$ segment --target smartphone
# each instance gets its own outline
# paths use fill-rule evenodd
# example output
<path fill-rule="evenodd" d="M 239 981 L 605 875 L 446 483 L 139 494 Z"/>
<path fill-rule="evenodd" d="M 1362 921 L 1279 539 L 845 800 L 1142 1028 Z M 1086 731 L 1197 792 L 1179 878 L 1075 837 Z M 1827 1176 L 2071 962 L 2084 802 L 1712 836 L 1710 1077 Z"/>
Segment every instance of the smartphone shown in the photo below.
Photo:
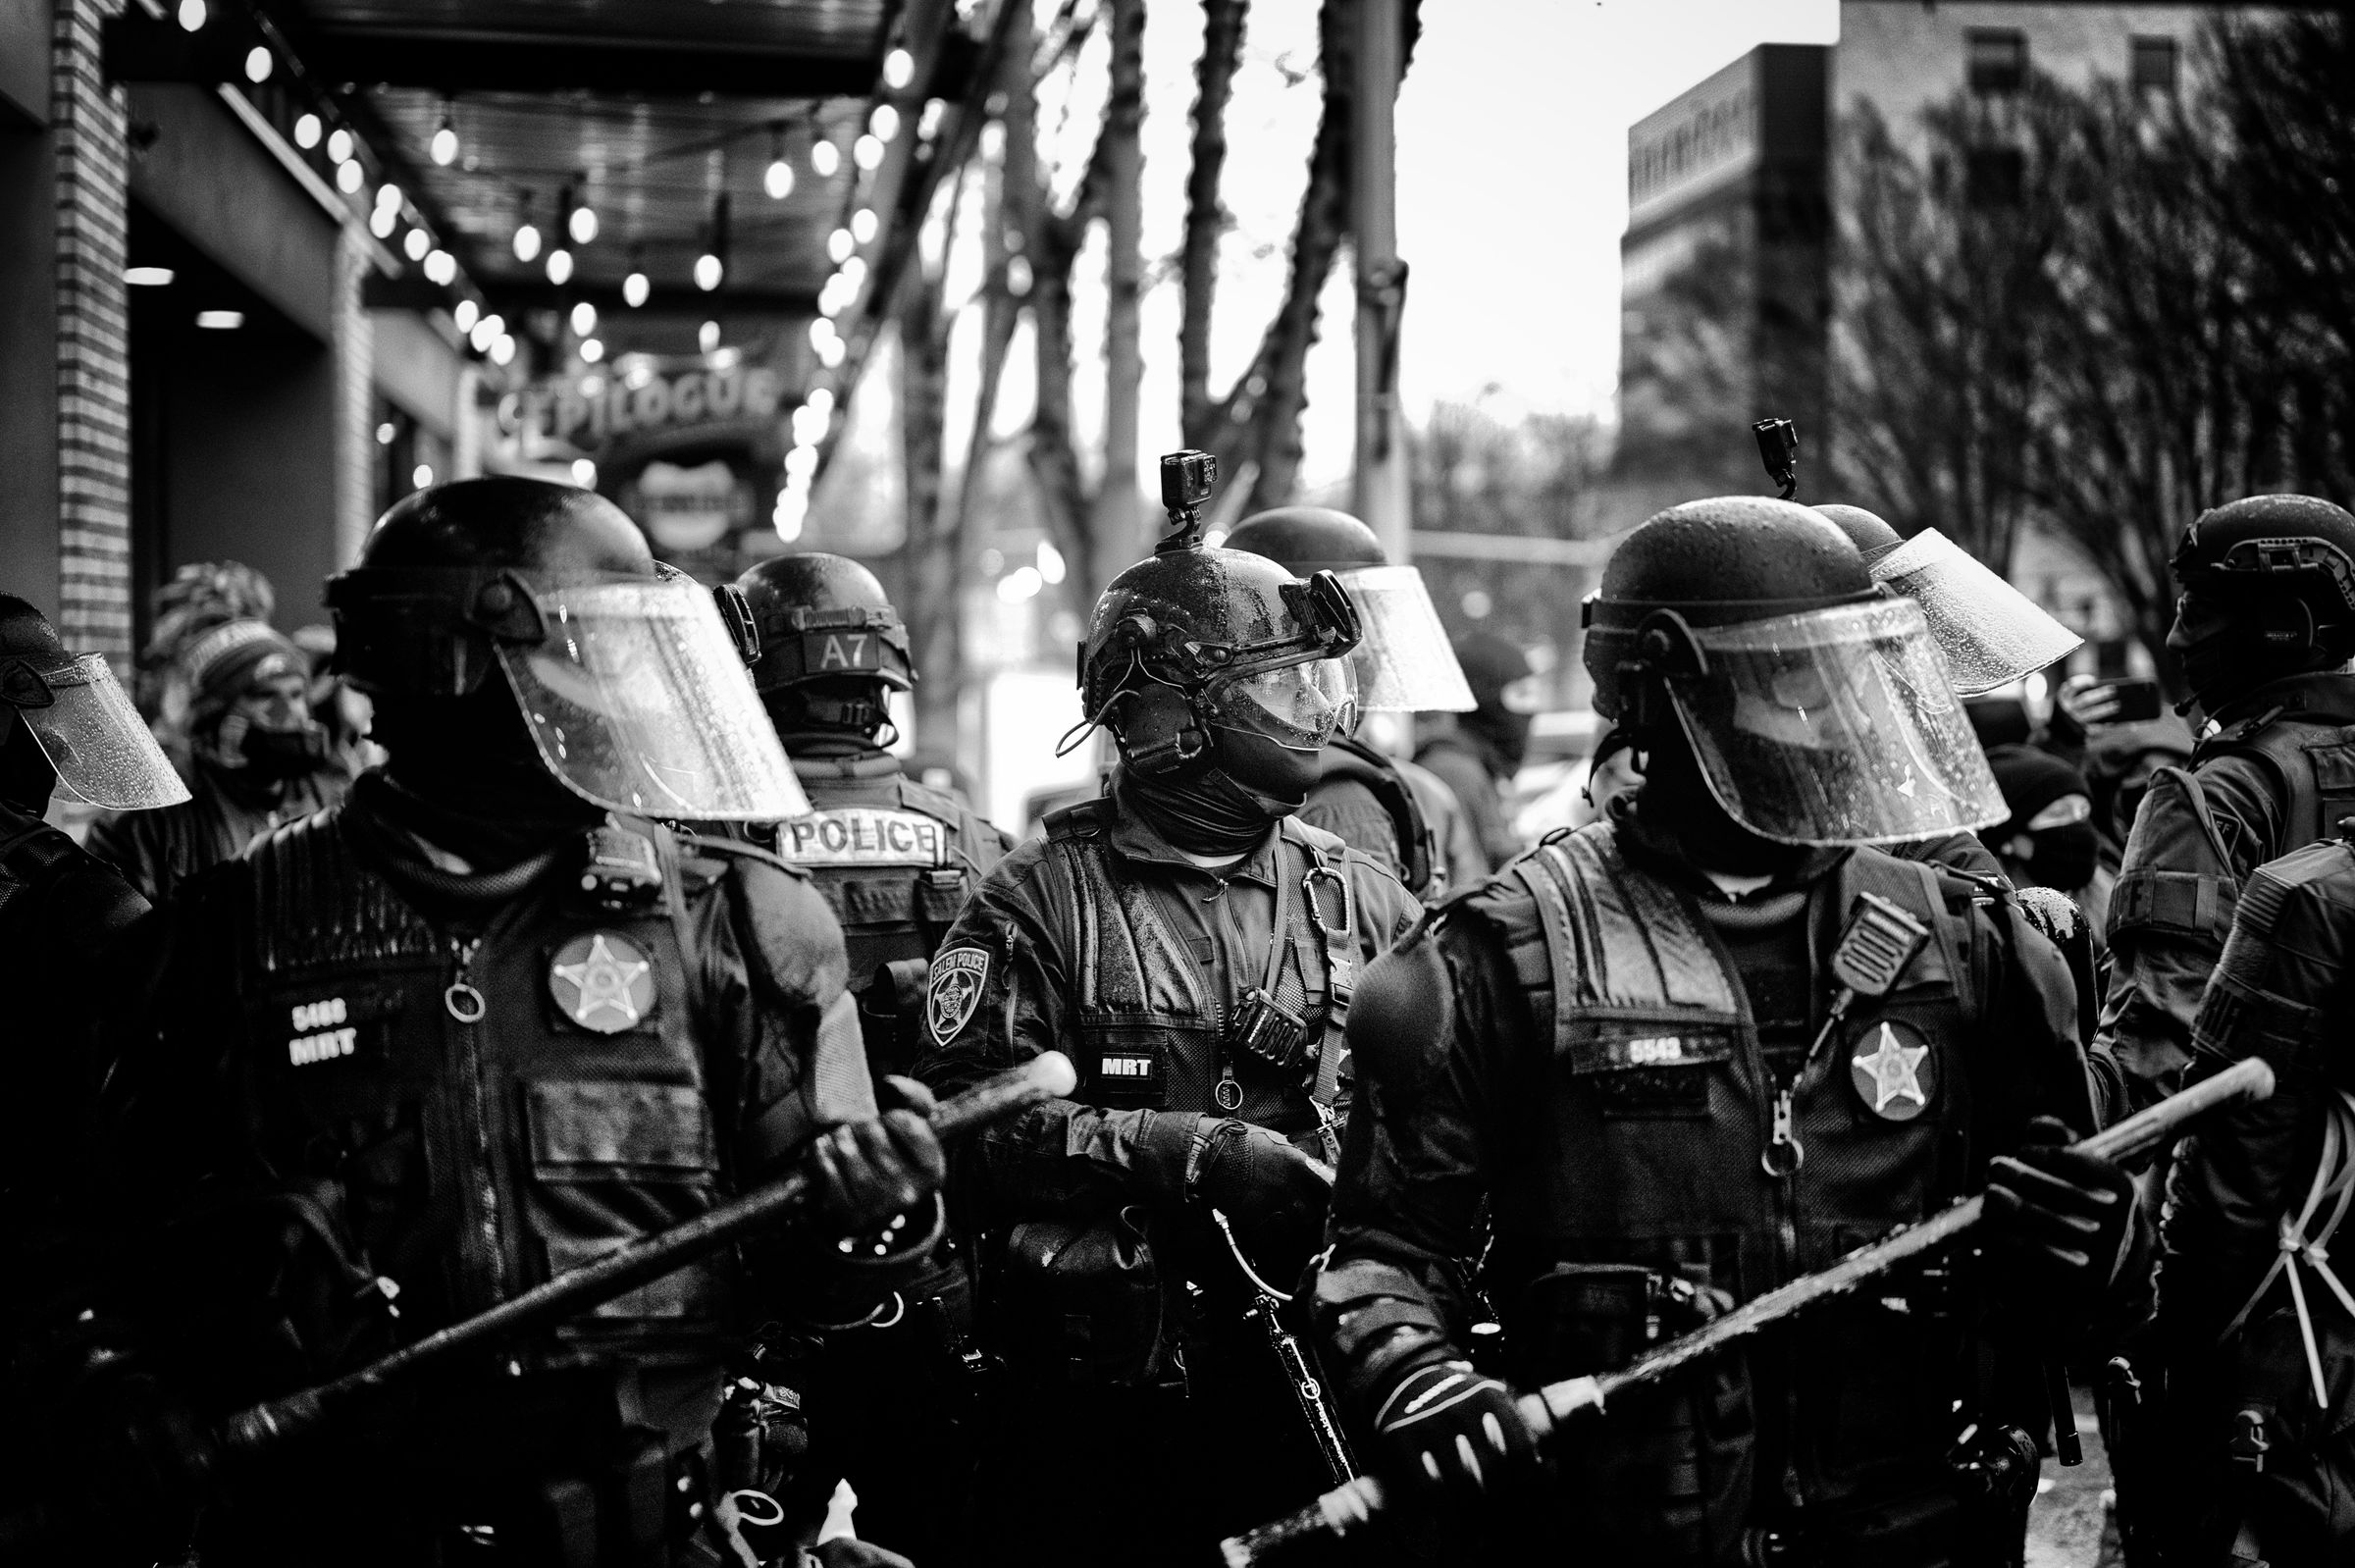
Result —
<path fill-rule="evenodd" d="M 2123 678 L 2110 683 L 2109 690 L 2115 695 L 2117 706 L 2106 722 L 2121 724 L 2154 719 L 2160 716 L 2164 706 L 2160 684 L 2153 678 Z"/>

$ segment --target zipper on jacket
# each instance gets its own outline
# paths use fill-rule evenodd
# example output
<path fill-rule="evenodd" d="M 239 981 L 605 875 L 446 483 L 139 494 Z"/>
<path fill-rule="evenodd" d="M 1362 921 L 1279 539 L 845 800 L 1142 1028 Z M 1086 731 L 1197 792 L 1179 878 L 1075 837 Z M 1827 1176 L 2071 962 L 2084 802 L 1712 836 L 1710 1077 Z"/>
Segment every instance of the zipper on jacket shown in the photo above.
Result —
<path fill-rule="evenodd" d="M 474 1145 L 474 1201 L 478 1209 L 477 1233 L 485 1251 L 484 1263 L 493 1302 L 503 1297 L 505 1281 L 495 1173 L 495 1153 L 490 1125 L 478 1024 L 487 1012 L 487 1000 L 470 981 L 470 967 L 482 944 L 481 937 L 465 940 L 453 936 L 449 941 L 453 978 L 443 994 L 446 1012 L 458 1023 L 457 1048 L 463 1070 L 457 1080 Z"/>

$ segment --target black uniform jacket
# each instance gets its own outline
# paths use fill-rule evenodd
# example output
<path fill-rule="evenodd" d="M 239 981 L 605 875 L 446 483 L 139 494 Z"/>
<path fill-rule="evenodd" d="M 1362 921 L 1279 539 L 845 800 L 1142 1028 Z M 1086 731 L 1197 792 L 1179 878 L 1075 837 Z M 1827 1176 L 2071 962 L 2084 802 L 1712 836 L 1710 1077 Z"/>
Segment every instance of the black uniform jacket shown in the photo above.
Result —
<path fill-rule="evenodd" d="M 1313 1134 L 1318 1113 L 1300 1082 L 1245 1054 L 1221 1051 L 1238 998 L 1263 981 L 1280 885 L 1288 912 L 1277 991 L 1320 1032 L 1329 1011 L 1325 962 L 1302 884 L 1317 858 L 1346 879 L 1350 892 L 1350 941 L 1360 965 L 1385 949 L 1419 916 L 1420 907 L 1387 869 L 1324 832 L 1287 819 L 1237 864 L 1216 875 L 1195 865 L 1133 813 L 1123 810 L 1116 793 L 1070 809 L 991 869 L 934 960 L 928 1045 L 916 1073 L 944 1095 L 1049 1049 L 1070 1054 L 1082 1075 L 1075 1097 L 1039 1108 L 975 1139 L 961 1171 L 976 1175 L 981 1223 L 1001 1223 L 1100 1194 L 1129 1199 L 1178 1193 L 1182 1171 L 1146 1153 L 1143 1131 L 1161 1112 L 1229 1115 L 1213 1099 L 1223 1061 L 1231 1066 L 1242 1096 L 1233 1114 L 1287 1135 Z M 1327 906 L 1321 917 L 1337 924 L 1342 914 Z"/>

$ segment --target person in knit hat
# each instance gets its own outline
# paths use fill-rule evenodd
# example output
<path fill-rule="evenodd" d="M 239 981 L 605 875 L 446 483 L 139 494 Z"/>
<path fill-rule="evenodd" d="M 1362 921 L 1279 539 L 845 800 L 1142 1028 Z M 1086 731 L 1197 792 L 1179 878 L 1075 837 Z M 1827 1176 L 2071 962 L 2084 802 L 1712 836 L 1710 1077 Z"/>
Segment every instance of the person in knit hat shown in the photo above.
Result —
<path fill-rule="evenodd" d="M 2101 866 L 2099 837 L 2094 823 L 2090 785 L 2079 768 L 2031 745 L 2012 744 L 1990 747 L 1986 756 L 2011 815 L 2003 824 L 1980 831 L 1980 836 L 2015 886 L 2045 886 L 2068 895 L 2084 913 L 2093 931 L 2099 932 L 2105 924 L 2110 878 Z"/>
<path fill-rule="evenodd" d="M 340 798 L 347 779 L 329 759 L 326 733 L 309 712 L 309 660 L 293 643 L 262 619 L 236 617 L 192 635 L 179 647 L 173 684 L 185 695 L 184 738 L 190 800 L 159 810 L 110 813 L 93 824 L 86 845 L 151 903 L 162 904 L 179 882 L 198 870 L 240 854 L 257 834 L 314 812 Z"/>

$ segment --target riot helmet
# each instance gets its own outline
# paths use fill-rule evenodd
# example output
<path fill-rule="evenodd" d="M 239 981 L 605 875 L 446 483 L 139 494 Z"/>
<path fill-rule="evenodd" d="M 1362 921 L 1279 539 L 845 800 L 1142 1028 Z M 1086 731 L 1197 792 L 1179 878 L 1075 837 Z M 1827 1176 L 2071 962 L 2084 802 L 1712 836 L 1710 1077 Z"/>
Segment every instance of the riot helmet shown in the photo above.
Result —
<path fill-rule="evenodd" d="M 609 810 L 666 818 L 764 820 L 802 813 L 809 809 L 710 595 L 683 574 L 657 567 L 637 526 L 610 501 L 585 489 L 503 475 L 430 487 L 395 503 L 372 530 L 357 566 L 329 580 L 327 601 L 338 629 L 337 666 L 421 748 L 451 744 L 434 725 L 481 691 L 493 667 L 500 670 L 542 767 L 575 796 Z M 402 772 L 402 745 L 394 743 L 393 771 Z"/>
<path fill-rule="evenodd" d="M 1238 525 L 1226 541 L 1226 548 L 1267 556 L 1300 578 L 1331 570 L 1347 591 L 1360 618 L 1361 640 L 1350 655 L 1360 711 L 1464 711 L 1475 703 L 1419 569 L 1389 565 L 1372 529 L 1348 513 L 1322 507 L 1290 506 L 1259 513 Z"/>
<path fill-rule="evenodd" d="M 2195 701 L 2212 713 L 2240 690 L 2279 676 L 2334 666 L 2355 655 L 2355 516 L 2328 500 L 2297 495 L 2264 495 L 2234 500 L 2205 511 L 2188 528 L 2171 563 L 2183 591 L 2167 644 L 2180 658 Z"/>
<path fill-rule="evenodd" d="M 1610 558 L 1598 593 L 1588 601 L 1585 654 L 1599 711 L 1631 729 L 1643 749 L 1681 739 L 1716 806 L 1746 833 L 1784 846 L 1893 843 L 2001 822 L 2008 814 L 1918 603 L 1884 592 L 1846 534 L 1810 508 L 1766 497 L 1729 497 L 1684 503 L 1657 514 L 1630 534 Z"/>
<path fill-rule="evenodd" d="M 779 733 L 786 737 L 832 734 L 873 743 L 889 720 L 888 693 L 912 691 L 915 681 L 908 630 L 872 571 L 855 560 L 822 551 L 776 556 L 752 566 L 736 582 L 716 590 L 719 604 Z"/>
<path fill-rule="evenodd" d="M 1926 621 L 1955 677 L 1957 691 L 1967 697 L 1981 695 L 2057 662 L 2081 646 L 2083 641 L 2013 586 L 1932 527 L 1906 540 L 1877 515 L 1858 507 L 1835 503 L 1812 505 L 1856 544 L 1874 579 L 1921 605 Z"/>
<path fill-rule="evenodd" d="M 0 594 L 0 799 L 38 816 L 53 795 L 111 810 L 144 810 L 184 802 L 190 796 L 101 653 L 70 654 L 45 615 L 25 600 Z"/>

